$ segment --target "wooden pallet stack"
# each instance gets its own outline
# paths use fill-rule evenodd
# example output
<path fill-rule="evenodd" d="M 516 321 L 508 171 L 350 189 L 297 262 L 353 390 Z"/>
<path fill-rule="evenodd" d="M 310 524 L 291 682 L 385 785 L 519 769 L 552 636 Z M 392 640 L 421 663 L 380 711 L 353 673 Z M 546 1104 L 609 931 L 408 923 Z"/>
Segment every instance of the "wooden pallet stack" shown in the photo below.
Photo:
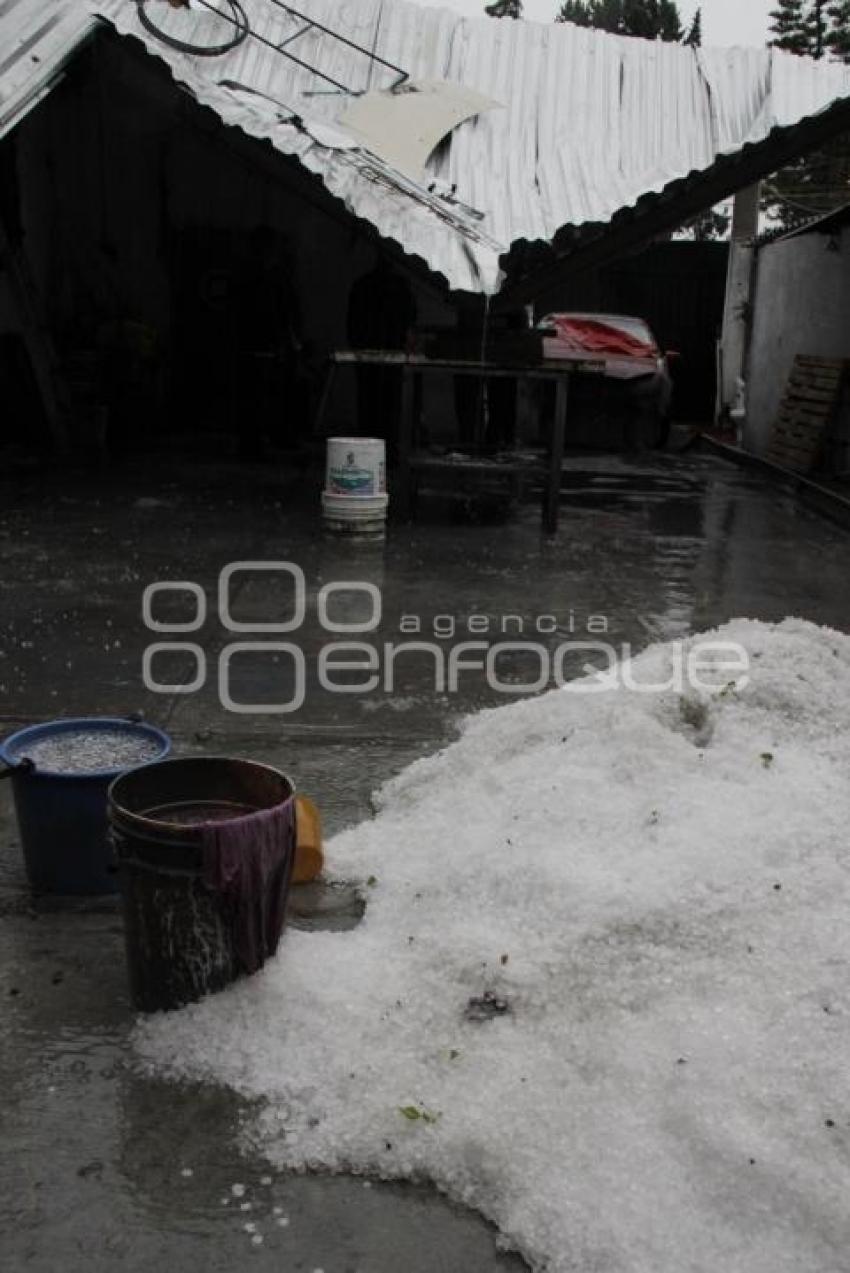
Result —
<path fill-rule="evenodd" d="M 799 355 L 795 359 L 775 424 L 767 458 L 778 465 L 802 473 L 810 472 L 822 463 L 829 432 L 837 414 L 847 373 L 850 368 L 850 360 Z"/>

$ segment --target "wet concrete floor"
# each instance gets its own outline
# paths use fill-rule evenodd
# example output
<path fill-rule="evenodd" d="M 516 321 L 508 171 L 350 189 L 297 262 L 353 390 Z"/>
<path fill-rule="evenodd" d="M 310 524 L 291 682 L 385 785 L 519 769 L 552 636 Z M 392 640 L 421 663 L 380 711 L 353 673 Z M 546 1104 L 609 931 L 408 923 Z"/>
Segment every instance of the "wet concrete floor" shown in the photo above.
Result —
<path fill-rule="evenodd" d="M 315 478 L 247 468 L 153 464 L 101 474 L 21 475 L 0 484 L 0 731 L 60 715 L 142 712 L 172 733 L 177 753 L 222 752 L 260 758 L 284 768 L 321 804 L 328 833 L 369 815 L 371 791 L 413 759 L 449 740 L 463 713 L 509 700 L 474 667 L 459 670 L 457 692 L 439 683 L 439 654 L 398 655 L 392 692 L 386 690 L 387 644 L 429 640 L 444 656 L 460 641 L 531 640 L 547 652 L 607 625 L 606 641 L 635 647 L 700 630 L 739 615 L 774 620 L 793 614 L 845 629 L 850 627 L 847 535 L 760 479 L 708 456 L 639 459 L 572 457 L 565 467 L 561 527 L 553 539 L 541 537 L 537 507 L 522 507 L 510 521 L 490 525 L 425 504 L 418 525 L 393 528 L 385 545 L 340 545 L 321 538 Z M 15 1270 L 229 1270 L 243 1267 L 349 1273 L 487 1273 L 524 1267 L 517 1257 L 498 1252 L 490 1228 L 427 1189 L 351 1179 L 278 1175 L 239 1145 L 241 1103 L 226 1091 L 156 1081 L 133 1072 L 120 912 L 113 900 L 32 898 L 26 887 L 8 783 L 0 783 L 0 1140 L 0 1240 L 4 1268 Z M 227 631 L 217 602 L 220 571 L 233 562 L 292 563 L 304 572 L 304 619 L 287 633 Z M 236 571 L 227 598 L 233 625 L 297 621 L 291 571 Z M 197 633 L 148 632 L 141 618 L 145 585 L 164 580 L 190 581 L 204 589 L 209 614 Z M 203 683 L 194 692 L 151 692 L 140 679 L 144 650 L 153 641 L 199 644 L 205 660 Z M 368 642 L 376 648 L 378 687 L 358 691 L 372 670 L 331 674 L 355 682 L 354 692 L 333 693 L 319 685 L 319 654 L 329 640 Z M 345 894 L 296 889 L 294 922 L 309 925 L 350 923 Z M 154 680 L 186 689 L 197 673 L 198 654 L 162 651 L 150 663 Z M 513 650 L 499 657 L 500 681 L 516 689 L 538 677 L 541 657 Z M 152 614 L 159 624 L 191 621 L 196 603 L 186 591 L 155 596 Z M 372 585 L 371 593 L 331 590 L 323 628 L 318 609 L 323 585 L 354 580 Z M 379 593 L 382 613 L 374 632 L 327 634 L 327 625 L 368 623 Z M 304 702 L 296 711 L 256 710 L 298 703 L 298 651 L 303 658 Z M 226 651 L 233 642 L 277 642 L 279 650 Z M 250 711 L 228 711 L 221 690 Z M 564 666 L 576 671 L 587 655 L 574 652 Z"/>

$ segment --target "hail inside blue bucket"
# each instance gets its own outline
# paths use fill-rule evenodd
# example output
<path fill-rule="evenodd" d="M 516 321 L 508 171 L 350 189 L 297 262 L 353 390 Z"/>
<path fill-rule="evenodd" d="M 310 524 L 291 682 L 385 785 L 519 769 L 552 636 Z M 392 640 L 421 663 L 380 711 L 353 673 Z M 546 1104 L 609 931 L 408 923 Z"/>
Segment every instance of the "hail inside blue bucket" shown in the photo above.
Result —
<path fill-rule="evenodd" d="M 107 789 L 114 778 L 129 769 L 166 758 L 172 748 L 168 734 L 145 722 L 116 717 L 86 717 L 61 719 L 29 726 L 9 736 L 0 746 L 0 759 L 11 777 L 20 838 L 29 886 L 39 892 L 66 894 L 101 894 L 118 890 L 107 829 Z"/>

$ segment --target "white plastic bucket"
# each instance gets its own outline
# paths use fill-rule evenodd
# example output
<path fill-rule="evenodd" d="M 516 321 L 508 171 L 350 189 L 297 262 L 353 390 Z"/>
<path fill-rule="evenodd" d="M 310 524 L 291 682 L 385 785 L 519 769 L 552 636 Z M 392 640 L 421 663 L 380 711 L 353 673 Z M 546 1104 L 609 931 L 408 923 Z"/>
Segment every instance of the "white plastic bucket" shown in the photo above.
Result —
<path fill-rule="evenodd" d="M 332 437 L 327 439 L 327 457 L 325 490 L 327 494 L 361 498 L 373 498 L 386 492 L 386 451 L 384 439 Z"/>
<path fill-rule="evenodd" d="M 362 536 L 384 535 L 389 497 L 384 493 L 373 496 L 358 496 L 340 495 L 325 491 L 322 495 L 322 509 L 325 528 L 334 534 Z"/>

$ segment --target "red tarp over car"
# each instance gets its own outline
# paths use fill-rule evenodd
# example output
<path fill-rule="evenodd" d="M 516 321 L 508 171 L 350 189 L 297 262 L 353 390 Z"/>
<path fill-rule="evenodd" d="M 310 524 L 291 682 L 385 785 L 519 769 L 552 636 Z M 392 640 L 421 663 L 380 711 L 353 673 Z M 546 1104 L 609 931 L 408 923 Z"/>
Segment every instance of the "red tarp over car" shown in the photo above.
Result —
<path fill-rule="evenodd" d="M 616 325 L 597 319 L 588 319 L 558 315 L 552 315 L 544 321 L 555 329 L 559 343 L 571 350 L 580 353 L 643 359 L 655 359 L 659 356 L 657 346 L 649 341 L 642 340 Z"/>

